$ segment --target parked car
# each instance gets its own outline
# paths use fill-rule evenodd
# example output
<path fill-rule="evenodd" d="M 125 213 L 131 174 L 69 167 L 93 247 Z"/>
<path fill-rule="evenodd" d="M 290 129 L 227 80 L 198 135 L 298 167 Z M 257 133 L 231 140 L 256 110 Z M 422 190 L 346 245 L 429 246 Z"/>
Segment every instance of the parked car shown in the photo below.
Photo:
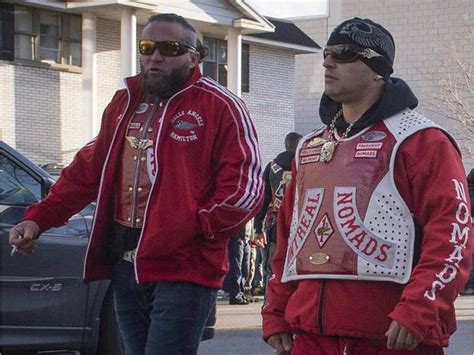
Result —
<path fill-rule="evenodd" d="M 2 355 L 12 354 L 19 355 L 53 352 L 58 355 L 58 350 L 68 354 L 78 351 L 84 355 L 119 355 L 123 353 L 116 320 L 110 281 L 99 281 L 86 284 L 81 282 L 84 256 L 86 251 L 94 208 L 94 204 L 87 206 L 84 210 L 72 217 L 66 225 L 58 228 L 53 228 L 43 233 L 35 253 L 29 257 L 18 253 L 11 254 L 12 249 L 8 243 L 9 230 L 23 218 L 26 208 L 30 205 L 38 202 L 46 195 L 55 180 L 48 173 L 2 141 L 0 141 L 0 228 L 1 248 L 0 281 L 0 351 Z M 215 308 L 206 328 L 203 340 L 214 337 Z"/>

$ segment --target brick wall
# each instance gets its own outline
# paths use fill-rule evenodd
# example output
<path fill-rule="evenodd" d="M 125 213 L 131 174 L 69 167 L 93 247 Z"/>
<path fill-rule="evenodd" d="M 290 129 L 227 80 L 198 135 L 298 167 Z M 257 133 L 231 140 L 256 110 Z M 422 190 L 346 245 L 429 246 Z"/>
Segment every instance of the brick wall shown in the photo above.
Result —
<path fill-rule="evenodd" d="M 447 107 L 441 101 L 446 95 L 442 93 L 445 79 L 451 78 L 455 82 L 461 83 L 461 78 L 450 57 L 448 48 L 452 46 L 458 50 L 458 59 L 472 67 L 474 55 L 474 39 L 472 30 L 474 26 L 474 8 L 472 0 L 459 0 L 450 2 L 442 0 L 405 0 L 401 1 L 377 0 L 330 0 L 329 19 L 314 18 L 312 24 L 307 24 L 308 20 L 297 21 L 298 25 L 307 30 L 308 35 L 317 41 L 321 41 L 332 29 L 333 25 L 355 16 L 371 19 L 384 25 L 392 34 L 396 40 L 395 76 L 405 80 L 420 100 L 419 111 L 449 130 L 456 138 L 461 146 L 467 171 L 474 166 L 474 141 L 463 125 L 448 119 L 438 106 Z M 309 127 L 313 118 L 314 100 L 318 86 L 313 83 L 306 83 L 302 80 L 297 80 L 296 92 L 310 92 L 315 94 L 307 98 L 309 103 L 297 105 L 296 118 L 296 127 Z M 310 74 L 314 80 L 320 80 L 322 86 L 322 74 L 321 59 L 316 58 L 312 59 L 297 58 L 297 78 Z M 474 97 L 464 97 L 464 101 L 474 110 Z M 311 73 L 313 67 L 319 68 L 321 74 Z M 324 42 L 318 42 L 323 47 Z M 299 111 L 299 107 L 305 107 Z"/>
<path fill-rule="evenodd" d="M 97 20 L 97 69 L 98 81 L 97 90 L 98 94 L 97 101 L 97 117 L 100 122 L 103 111 L 112 98 L 117 89 L 123 88 L 121 69 L 120 34 L 120 22 L 102 19 Z"/>
<path fill-rule="evenodd" d="M 14 76 L 13 66 L 10 65 L 9 62 L 0 60 L 0 76 L 1 80 L 0 95 L 0 115 L 1 119 L 0 130 L 0 139 L 14 146 L 16 140 L 15 137 L 14 100 L 15 102 L 13 86 L 14 87 L 13 75 Z"/>
<path fill-rule="evenodd" d="M 249 93 L 242 93 L 242 97 L 248 107 L 255 124 L 258 134 L 262 157 L 262 162 L 264 166 L 280 152 L 284 150 L 284 139 L 286 134 L 294 130 L 294 52 L 287 50 L 254 45 L 250 45 L 250 76 Z"/>
<path fill-rule="evenodd" d="M 38 163 L 59 162 L 70 160 L 82 143 L 83 137 L 79 132 L 83 132 L 82 117 L 82 89 L 81 74 L 29 66 L 13 65 L 8 62 L 0 62 L 0 77 L 2 77 L 2 89 L 0 95 L 2 122 L 2 139 Z"/>

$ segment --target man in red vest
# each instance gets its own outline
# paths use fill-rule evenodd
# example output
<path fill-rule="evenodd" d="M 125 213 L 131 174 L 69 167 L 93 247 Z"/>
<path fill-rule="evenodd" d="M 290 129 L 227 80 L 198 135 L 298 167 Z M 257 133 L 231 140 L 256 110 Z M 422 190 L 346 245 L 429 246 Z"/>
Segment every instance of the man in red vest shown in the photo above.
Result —
<path fill-rule="evenodd" d="M 415 111 L 418 101 L 406 83 L 400 79 L 392 77 L 395 48 L 393 37 L 384 27 L 367 19 L 354 18 L 343 22 L 334 29 L 323 52 L 325 73 L 325 92 L 320 103 L 320 117 L 326 126 L 304 137 L 295 155 L 291 181 L 279 212 L 277 228 L 277 249 L 273 262 L 274 273 L 268 284 L 266 302 L 262 310 L 264 339 L 280 354 L 349 354 L 353 355 L 426 354 L 442 354 L 456 328 L 454 301 L 465 284 L 471 265 L 471 214 L 465 173 L 458 146 L 447 132 Z"/>

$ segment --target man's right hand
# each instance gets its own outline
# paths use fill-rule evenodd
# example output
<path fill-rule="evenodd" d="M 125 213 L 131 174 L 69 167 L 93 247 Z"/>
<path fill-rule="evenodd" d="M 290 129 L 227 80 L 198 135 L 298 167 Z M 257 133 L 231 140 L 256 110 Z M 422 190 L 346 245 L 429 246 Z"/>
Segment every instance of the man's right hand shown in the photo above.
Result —
<path fill-rule="evenodd" d="M 19 252 L 25 255 L 31 255 L 35 250 L 40 229 L 37 223 L 33 221 L 29 220 L 25 220 L 13 227 L 10 231 L 9 239 L 9 243 L 14 247 L 16 247 Z"/>
<path fill-rule="evenodd" d="M 275 353 L 278 355 L 289 355 L 292 347 L 292 338 L 290 334 L 286 333 L 278 333 L 271 336 L 267 339 L 267 343 L 272 347 L 275 349 Z"/>
<path fill-rule="evenodd" d="M 255 244 L 260 247 L 264 247 L 267 243 L 266 238 L 264 233 L 255 233 Z"/>

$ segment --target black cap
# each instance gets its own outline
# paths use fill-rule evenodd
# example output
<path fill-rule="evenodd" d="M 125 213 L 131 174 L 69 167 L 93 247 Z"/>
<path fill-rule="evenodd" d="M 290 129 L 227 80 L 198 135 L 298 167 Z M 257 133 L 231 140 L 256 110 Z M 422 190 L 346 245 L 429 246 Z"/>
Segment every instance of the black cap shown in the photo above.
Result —
<path fill-rule="evenodd" d="M 392 36 L 389 31 L 382 26 L 368 19 L 362 19 L 355 17 L 340 24 L 333 30 L 326 45 L 349 44 L 355 45 L 363 49 L 368 47 L 384 57 L 377 57 L 367 58 L 361 57 L 360 60 L 370 67 L 373 71 L 385 78 L 389 77 L 393 72 L 393 65 L 395 54 L 395 44 Z"/>

